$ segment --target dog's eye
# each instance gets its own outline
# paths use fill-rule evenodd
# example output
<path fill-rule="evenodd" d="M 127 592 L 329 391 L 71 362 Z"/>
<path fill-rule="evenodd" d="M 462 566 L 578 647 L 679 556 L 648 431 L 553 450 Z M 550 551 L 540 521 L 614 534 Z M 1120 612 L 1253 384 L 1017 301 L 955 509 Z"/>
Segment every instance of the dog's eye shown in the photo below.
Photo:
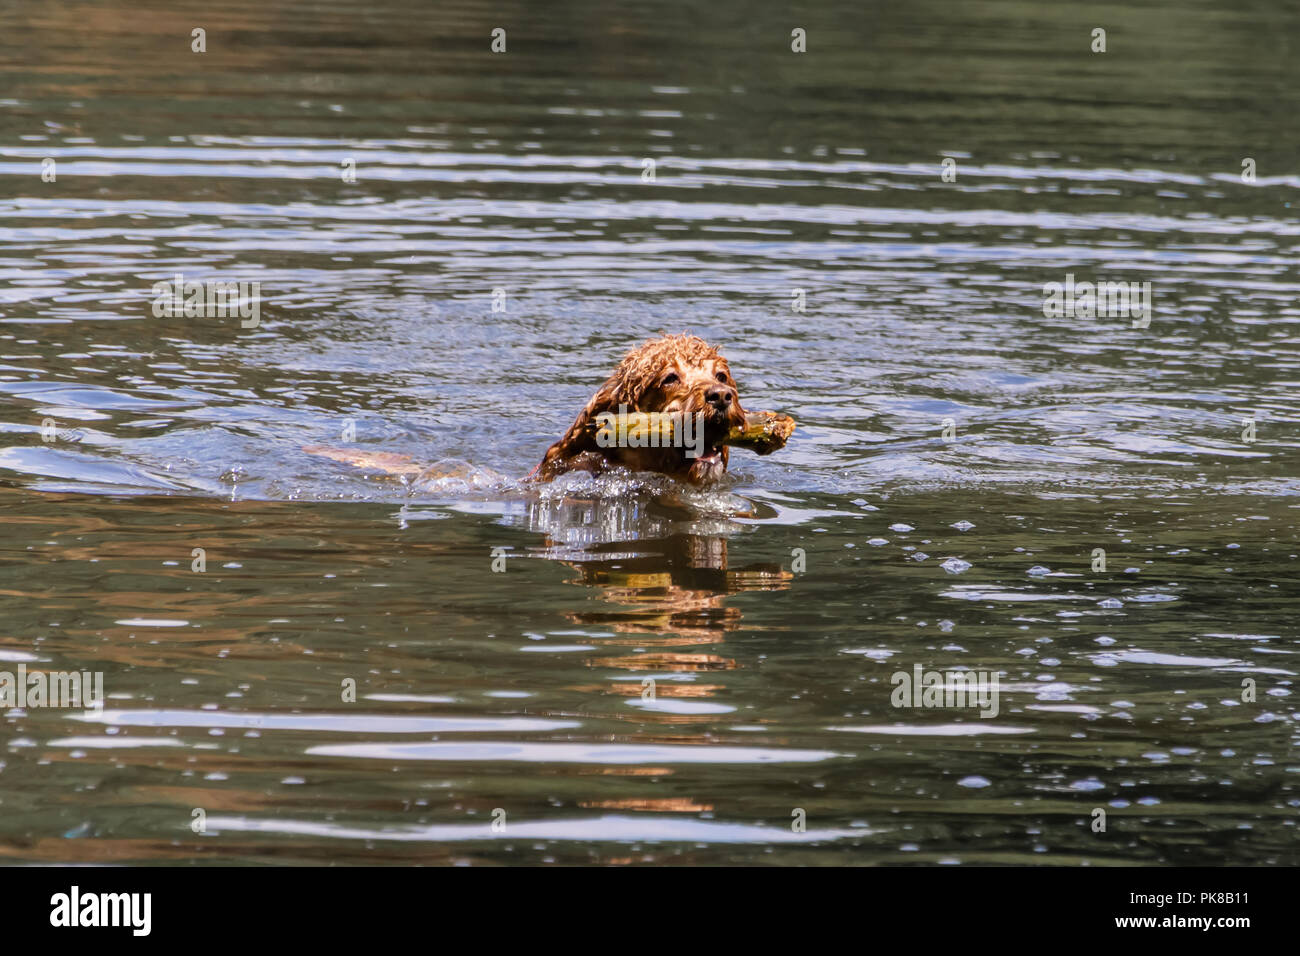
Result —
<path fill-rule="evenodd" d="M 674 384 L 679 381 L 679 376 L 675 373 L 670 373 L 664 377 L 661 384 L 664 386 L 668 386 Z"/>
<path fill-rule="evenodd" d="M 716 375 L 716 379 L 720 382 L 725 383 L 727 382 L 727 374 L 724 372 L 718 372 Z"/>

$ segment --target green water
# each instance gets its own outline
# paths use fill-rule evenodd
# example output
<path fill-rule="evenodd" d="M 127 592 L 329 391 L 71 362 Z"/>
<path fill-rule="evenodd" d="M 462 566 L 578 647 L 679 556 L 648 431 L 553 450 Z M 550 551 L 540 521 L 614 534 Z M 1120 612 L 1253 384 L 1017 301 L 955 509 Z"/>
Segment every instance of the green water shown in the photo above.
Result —
<path fill-rule="evenodd" d="M 805 12 L 727 4 L 356 4 L 20 3 L 0 10 L 0 669 L 99 671 L 108 698 L 102 711 L 33 707 L 0 710 L 0 858 L 8 862 L 320 863 L 1243 864 L 1300 863 L 1295 831 L 1300 381 L 1297 11 L 1279 4 L 827 3 Z M 747 407 L 791 413 L 800 429 L 773 457 L 736 452 L 726 487 L 691 493 L 642 476 L 519 485 L 626 349 L 656 332 L 688 328 L 723 346 Z M 1067 278 L 1152 283 L 1151 324 L 1045 315 L 1043 286 Z M 151 287 L 175 276 L 261 283 L 260 321 L 154 315 Z M 997 673 L 997 709 L 894 706 L 895 673 Z M 459 477 L 401 483 L 303 453 L 317 443 L 410 455 Z M 807 30 L 808 52 L 790 52 L 791 29 Z"/>

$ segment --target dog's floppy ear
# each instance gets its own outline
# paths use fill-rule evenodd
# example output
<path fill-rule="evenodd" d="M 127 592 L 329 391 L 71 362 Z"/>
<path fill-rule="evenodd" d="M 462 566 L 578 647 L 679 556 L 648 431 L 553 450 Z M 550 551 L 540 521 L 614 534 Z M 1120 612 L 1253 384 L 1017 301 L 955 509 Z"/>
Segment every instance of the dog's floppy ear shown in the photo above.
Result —
<path fill-rule="evenodd" d="M 594 426 L 598 415 L 606 412 L 617 414 L 621 406 L 626 405 L 629 411 L 641 411 L 640 402 L 655 383 L 657 369 L 652 361 L 647 360 L 644 354 L 646 345 L 628 352 L 613 373 L 601 386 L 563 436 L 548 449 L 543 459 L 528 477 L 546 480 L 563 471 L 566 463 L 588 452 L 603 455 L 605 451 L 596 444 Z"/>
<path fill-rule="evenodd" d="M 600 450 L 595 439 L 595 421 L 597 416 L 605 412 L 617 413 L 620 405 L 627 405 L 630 410 L 635 410 L 638 396 L 620 368 L 606 381 L 589 401 L 563 436 L 548 449 L 539 467 L 542 474 L 550 472 L 553 466 L 589 451 L 595 452 Z"/>

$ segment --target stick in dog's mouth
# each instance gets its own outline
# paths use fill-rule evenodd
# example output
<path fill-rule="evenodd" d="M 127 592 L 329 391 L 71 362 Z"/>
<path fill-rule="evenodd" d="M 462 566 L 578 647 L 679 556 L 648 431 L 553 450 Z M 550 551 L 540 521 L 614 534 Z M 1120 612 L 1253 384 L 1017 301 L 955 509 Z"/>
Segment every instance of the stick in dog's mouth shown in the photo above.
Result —
<path fill-rule="evenodd" d="M 734 423 L 725 416 L 704 417 L 700 431 L 702 412 L 693 417 L 676 412 L 649 412 L 621 411 L 617 413 L 601 413 L 592 424 L 599 447 L 684 447 L 690 450 L 702 444 L 693 457 L 707 459 L 719 456 L 724 446 L 743 447 L 764 456 L 784 446 L 796 427 L 795 421 L 788 416 L 768 411 L 746 414 L 740 423 Z"/>

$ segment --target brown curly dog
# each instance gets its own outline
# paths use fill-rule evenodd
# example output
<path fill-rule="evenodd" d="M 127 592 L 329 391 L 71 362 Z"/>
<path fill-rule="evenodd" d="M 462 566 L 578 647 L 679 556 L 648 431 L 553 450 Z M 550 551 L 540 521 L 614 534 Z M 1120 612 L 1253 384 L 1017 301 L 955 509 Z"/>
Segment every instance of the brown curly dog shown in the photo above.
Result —
<path fill-rule="evenodd" d="M 665 335 L 630 351 L 592 398 L 563 436 L 548 449 L 541 463 L 532 472 L 529 479 L 545 481 L 570 470 L 598 472 L 617 465 L 633 470 L 658 472 L 697 484 L 715 481 L 727 471 L 728 449 L 717 442 L 734 426 L 744 425 L 745 417 L 727 361 L 712 346 L 693 334 Z M 597 417 L 605 413 L 617 415 L 619 411 L 681 413 L 703 423 L 703 433 L 692 447 L 600 447 L 595 436 Z"/>

